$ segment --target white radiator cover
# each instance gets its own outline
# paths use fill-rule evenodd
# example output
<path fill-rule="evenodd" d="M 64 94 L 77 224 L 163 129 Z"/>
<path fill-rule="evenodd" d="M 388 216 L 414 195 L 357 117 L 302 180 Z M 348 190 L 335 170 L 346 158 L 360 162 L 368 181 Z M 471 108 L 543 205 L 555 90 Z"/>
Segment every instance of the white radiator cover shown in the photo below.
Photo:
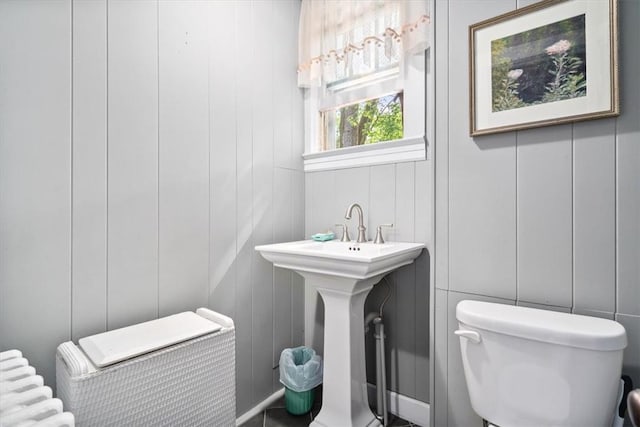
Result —
<path fill-rule="evenodd" d="M 98 369 L 78 346 L 69 341 L 58 346 L 56 361 L 57 395 L 74 415 L 77 426 L 195 426 L 199 425 L 216 426 L 235 426 L 235 331 L 233 321 L 227 317 L 206 309 L 198 309 L 197 314 L 223 326 L 219 331 L 205 335 Z"/>

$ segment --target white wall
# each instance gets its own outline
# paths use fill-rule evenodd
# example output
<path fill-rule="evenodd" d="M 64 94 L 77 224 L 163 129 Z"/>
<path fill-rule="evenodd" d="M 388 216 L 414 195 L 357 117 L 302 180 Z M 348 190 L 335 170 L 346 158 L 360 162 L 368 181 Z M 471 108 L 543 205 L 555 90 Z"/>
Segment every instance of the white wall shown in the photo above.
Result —
<path fill-rule="evenodd" d="M 639 4 L 636 0 L 620 0 L 620 78 L 621 116 L 614 118 L 473 138 L 468 137 L 468 26 L 530 3 L 522 0 L 438 0 L 436 4 L 436 166 L 435 305 L 435 366 L 433 407 L 436 426 L 479 426 L 481 422 L 471 409 L 462 370 L 458 338 L 454 336 L 456 303 L 463 299 L 476 299 L 531 306 L 616 319 L 626 327 L 629 340 L 623 371 L 640 384 L 640 150 L 640 87 L 637 80 L 640 70 L 637 52 Z"/>
<path fill-rule="evenodd" d="M 303 343 L 303 290 L 297 275 L 274 268 L 253 251 L 253 245 L 302 238 L 304 229 L 304 181 L 300 156 L 302 136 L 302 95 L 296 87 L 295 67 L 298 0 L 259 0 L 238 2 L 87 0 L 0 1 L 0 265 L 0 350 L 20 348 L 49 384 L 54 384 L 54 348 L 63 341 L 205 305 L 235 318 L 237 332 L 237 409 L 239 415 L 279 388 L 275 367 L 281 348 Z"/>

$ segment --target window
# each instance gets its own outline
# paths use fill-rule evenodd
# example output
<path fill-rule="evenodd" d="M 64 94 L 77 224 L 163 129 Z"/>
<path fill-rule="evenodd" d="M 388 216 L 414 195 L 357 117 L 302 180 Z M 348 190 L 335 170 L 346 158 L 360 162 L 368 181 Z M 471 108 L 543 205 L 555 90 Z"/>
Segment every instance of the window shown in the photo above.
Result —
<path fill-rule="evenodd" d="M 333 148 L 344 148 L 348 147 L 402 139 L 403 135 L 403 92 L 397 92 L 370 99 L 362 100 L 354 103 L 326 110 L 321 112 L 320 140 L 323 145 L 323 151 Z"/>
<path fill-rule="evenodd" d="M 371 153 L 362 154 L 374 150 L 384 154 L 382 158 L 365 164 L 384 163 L 391 161 L 425 159 L 425 53 L 430 31 L 428 11 L 429 2 L 422 0 L 354 0 L 350 1 L 320 0 L 303 0 L 300 21 L 298 83 L 306 89 L 305 104 L 305 171 L 348 166 L 350 153 L 359 159 L 355 164 L 362 164 L 362 157 L 374 158 Z M 400 157 L 389 157 L 389 153 L 401 153 Z M 327 165 L 327 159 L 333 163 Z"/>

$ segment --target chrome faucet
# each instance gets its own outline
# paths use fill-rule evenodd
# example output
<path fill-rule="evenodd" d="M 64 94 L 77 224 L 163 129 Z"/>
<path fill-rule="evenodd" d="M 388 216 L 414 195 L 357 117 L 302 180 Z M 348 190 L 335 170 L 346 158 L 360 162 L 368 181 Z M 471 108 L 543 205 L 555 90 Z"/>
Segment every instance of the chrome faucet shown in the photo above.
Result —
<path fill-rule="evenodd" d="M 362 209 L 359 204 L 353 202 L 347 209 L 345 215 L 345 219 L 351 219 L 352 212 L 354 208 L 357 209 L 359 225 L 358 226 L 358 234 L 357 243 L 363 243 L 367 241 L 366 234 L 366 228 L 363 224 L 363 214 Z"/>

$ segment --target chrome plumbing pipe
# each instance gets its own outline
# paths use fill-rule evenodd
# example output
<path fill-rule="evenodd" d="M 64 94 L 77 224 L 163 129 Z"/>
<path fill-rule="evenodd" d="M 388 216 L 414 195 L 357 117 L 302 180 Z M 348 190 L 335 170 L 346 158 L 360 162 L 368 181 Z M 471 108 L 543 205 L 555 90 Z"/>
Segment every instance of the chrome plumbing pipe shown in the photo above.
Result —
<path fill-rule="evenodd" d="M 376 379 L 377 401 L 377 407 L 376 409 L 378 418 L 383 421 L 383 426 L 388 426 L 388 417 L 386 393 L 386 371 L 385 352 L 384 341 L 385 337 L 384 330 L 384 324 L 381 317 L 376 317 L 373 321 L 375 328 L 374 336 L 376 340 Z"/>

